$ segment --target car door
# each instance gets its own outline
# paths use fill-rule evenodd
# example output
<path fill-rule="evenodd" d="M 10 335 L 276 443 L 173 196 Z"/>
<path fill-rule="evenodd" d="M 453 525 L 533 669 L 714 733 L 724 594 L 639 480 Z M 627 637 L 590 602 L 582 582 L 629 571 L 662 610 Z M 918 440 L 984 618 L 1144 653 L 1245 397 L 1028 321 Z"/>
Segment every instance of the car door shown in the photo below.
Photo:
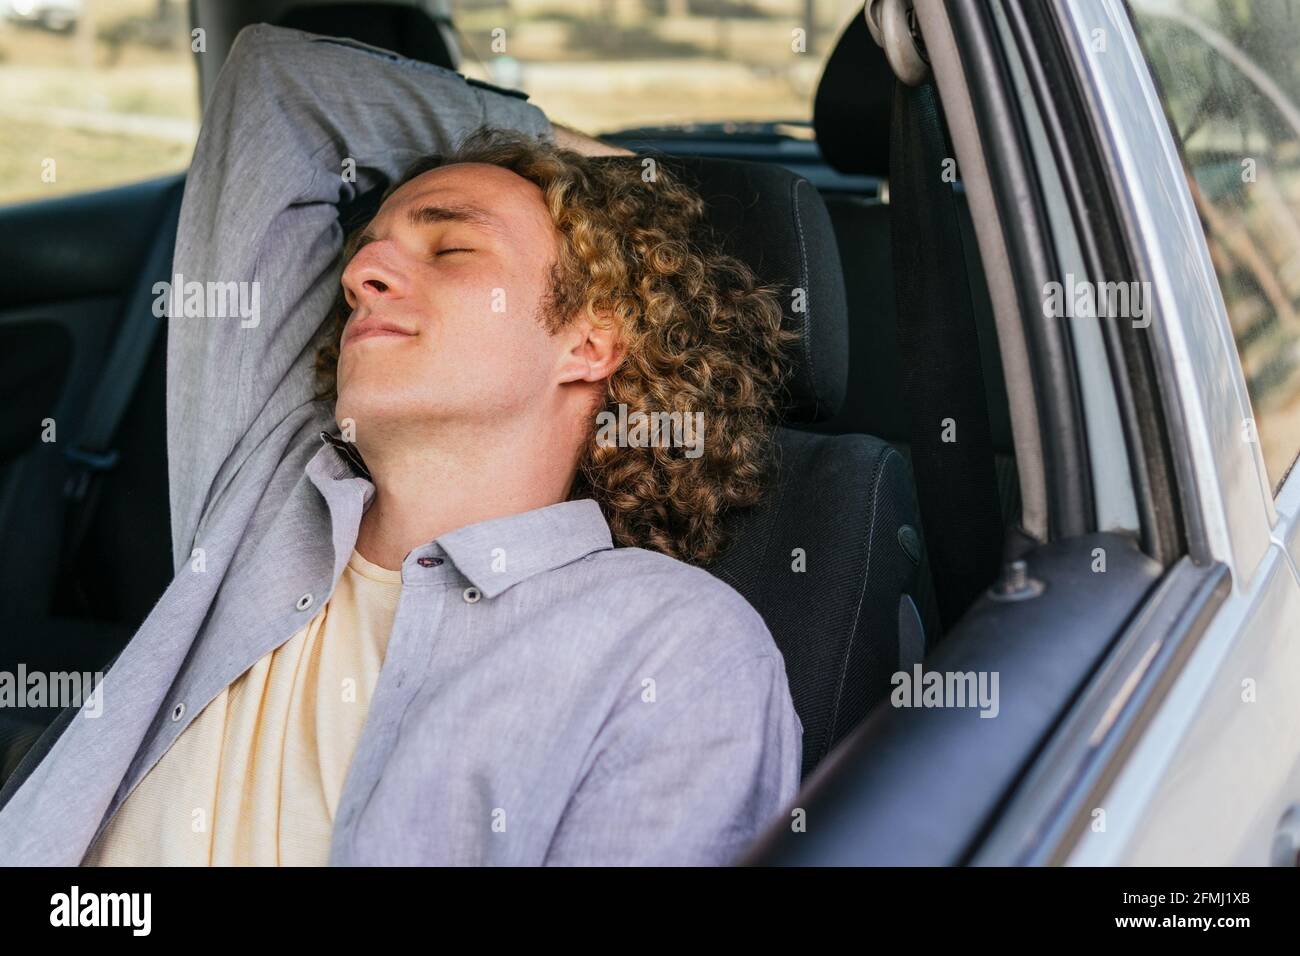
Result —
<path fill-rule="evenodd" d="M 189 34 L 173 3 L 147 17 L 106 9 L 98 12 L 96 38 L 0 22 L 5 54 L 0 65 L 5 136 L 0 139 L 0 166 L 7 172 L 0 187 L 0 395 L 0 671 L 6 675 L 90 673 L 101 669 L 130 637 L 171 578 L 162 393 L 166 332 L 152 311 L 152 283 L 169 272 L 175 208 L 198 127 L 197 80 Z M 0 782 L 67 699 L 11 702 L 0 707 Z M 122 414 L 104 414 L 115 403 Z"/>
<path fill-rule="evenodd" d="M 1110 178 L 1152 280 L 1167 285 L 1168 321 L 1155 337 L 1167 368 L 1164 387 L 1181 410 L 1189 475 L 1200 492 L 1200 559 L 1222 561 L 1232 572 L 1232 588 L 1191 645 L 1174 653 L 1156 646 L 1141 659 L 1102 675 L 1093 687 L 1093 736 L 1099 739 L 1095 775 L 1056 856 L 1080 864 L 1297 864 L 1296 809 L 1300 794 L 1300 657 L 1296 546 L 1300 483 L 1290 471 L 1300 449 L 1300 378 L 1295 367 L 1300 336 L 1292 316 L 1300 291 L 1294 272 L 1300 264 L 1300 114 L 1293 63 L 1300 44 L 1300 6 L 1285 0 L 1244 6 L 1137 1 L 1130 8 L 1101 1 L 1061 4 L 1059 22 L 1096 134 L 1110 159 Z"/>
<path fill-rule="evenodd" d="M 1040 862 L 1098 865 L 1259 864 L 1296 861 L 1288 809 L 1296 798 L 1299 728 L 1293 705 L 1300 669 L 1294 634 L 1300 598 L 1289 541 L 1294 532 L 1294 486 L 1282 480 L 1300 447 L 1287 439 L 1283 414 L 1291 403 L 1274 401 L 1269 390 L 1294 391 L 1290 378 L 1251 379 L 1238 355 L 1256 362 L 1261 331 L 1274 325 L 1258 283 L 1241 283 L 1239 271 L 1267 265 L 1230 218 L 1248 219 L 1251 175 L 1220 194 L 1231 198 L 1222 210 L 1207 206 L 1196 130 L 1206 130 L 1202 116 L 1190 127 L 1166 84 L 1174 80 L 1186 95 L 1200 81 L 1222 78 L 1221 56 L 1188 29 L 1167 32 L 1196 4 L 1161 5 L 1153 17 L 1107 2 L 1062 4 L 1032 21 L 1038 46 L 1058 61 L 1052 85 L 1059 108 L 1082 118 L 1071 134 L 1091 157 L 1094 195 L 1105 192 L 1124 248 L 1158 304 L 1148 339 L 1185 508 L 1188 559 L 1165 576 L 1160 588 L 1113 648 L 1022 781 L 976 859 L 985 863 Z M 1226 107 L 1234 125 L 1253 115 L 1242 87 Z M 1228 157 L 1233 178 L 1257 165 L 1240 153 Z M 1223 95 L 1208 81 L 1189 101 L 1206 104 Z M 1170 43 L 1185 60 L 1175 72 L 1158 49 Z M 1211 169 L 1223 188 L 1224 157 L 1218 140 Z M 1291 176 L 1275 159 L 1290 148 L 1268 154 L 1269 175 Z M 1287 336 L 1278 336 L 1272 352 L 1292 350 Z"/>
<path fill-rule="evenodd" d="M 1300 603 L 1292 544 L 1296 492 L 1285 482 L 1274 500 L 1252 400 L 1211 254 L 1178 148 L 1125 6 L 1110 0 L 1054 3 L 917 3 L 915 20 L 932 65 L 971 203 L 999 325 L 1014 426 L 1027 432 L 1025 392 L 1032 390 L 1042 470 L 1019 454 L 1028 502 L 1042 494 L 1043 528 L 1026 527 L 1019 558 L 925 662 L 937 674 L 984 672 L 1000 676 L 1001 709 L 987 721 L 952 706 L 920 711 L 881 706 L 799 796 L 803 831 L 769 833 L 750 861 L 816 863 L 1266 863 L 1296 790 L 1300 658 L 1292 634 Z M 1043 310 L 1049 286 L 1087 276 L 1090 283 L 1125 282 L 1148 296 L 1141 314 L 1067 319 Z M 1053 479 L 1054 460 L 1071 440 L 1078 443 L 1084 517 L 1072 521 L 1069 484 Z M 1045 354 L 1057 334 L 1064 340 L 1053 364 Z M 1024 363 L 1014 354 L 1016 335 L 1023 335 Z"/>

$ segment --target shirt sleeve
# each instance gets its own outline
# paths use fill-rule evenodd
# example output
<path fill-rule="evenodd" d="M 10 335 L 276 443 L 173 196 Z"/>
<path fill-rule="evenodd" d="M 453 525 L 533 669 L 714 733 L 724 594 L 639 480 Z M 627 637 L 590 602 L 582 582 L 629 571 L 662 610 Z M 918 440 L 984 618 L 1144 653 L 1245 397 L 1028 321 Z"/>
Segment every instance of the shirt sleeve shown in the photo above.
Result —
<path fill-rule="evenodd" d="M 391 183 L 422 154 L 452 150 L 469 132 L 482 125 L 518 130 L 551 142 L 554 134 L 543 112 L 521 98 L 466 79 L 454 71 L 407 59 L 359 42 L 258 24 L 239 33 L 210 96 L 184 192 L 168 302 L 167 406 L 170 492 L 176 565 L 188 555 L 205 509 L 250 453 L 296 410 L 315 399 L 314 340 L 338 292 L 342 233 L 337 208 L 360 194 Z M 214 290 L 221 292 L 226 308 L 208 309 Z"/>
<path fill-rule="evenodd" d="M 546 865 L 724 865 L 734 862 L 769 825 L 788 811 L 799 787 L 802 750 L 802 726 L 792 704 L 782 658 L 762 654 L 731 664 L 689 694 L 689 702 L 669 714 L 655 714 L 656 704 L 633 704 L 644 709 L 644 732 L 626 746 L 601 756 L 569 802 L 547 856 Z"/>

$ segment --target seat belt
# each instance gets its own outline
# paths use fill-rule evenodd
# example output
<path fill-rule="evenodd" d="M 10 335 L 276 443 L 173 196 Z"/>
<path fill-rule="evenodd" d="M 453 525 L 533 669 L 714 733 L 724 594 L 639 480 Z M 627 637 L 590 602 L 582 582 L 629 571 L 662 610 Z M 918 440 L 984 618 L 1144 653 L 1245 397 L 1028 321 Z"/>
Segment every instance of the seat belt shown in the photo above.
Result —
<path fill-rule="evenodd" d="M 932 82 L 911 86 L 897 82 L 891 118 L 889 198 L 892 252 L 904 394 L 911 423 L 911 456 L 920 512 L 942 629 L 946 633 L 994 579 L 1000 566 L 1003 533 L 988 411 L 976 324 L 953 186 L 942 174 L 953 154 L 947 147 L 938 100 Z"/>
<path fill-rule="evenodd" d="M 88 403 L 86 416 L 76 442 L 63 452 L 69 469 L 63 492 L 67 507 L 62 554 L 58 575 L 62 576 L 80 549 L 98 507 L 102 475 L 116 466 L 120 457 L 112 442 L 138 385 L 165 318 L 153 315 L 155 281 L 171 281 L 171 271 L 184 181 L 171 187 L 155 238 L 149 250 L 140 277 L 128 301 L 114 344 Z"/>

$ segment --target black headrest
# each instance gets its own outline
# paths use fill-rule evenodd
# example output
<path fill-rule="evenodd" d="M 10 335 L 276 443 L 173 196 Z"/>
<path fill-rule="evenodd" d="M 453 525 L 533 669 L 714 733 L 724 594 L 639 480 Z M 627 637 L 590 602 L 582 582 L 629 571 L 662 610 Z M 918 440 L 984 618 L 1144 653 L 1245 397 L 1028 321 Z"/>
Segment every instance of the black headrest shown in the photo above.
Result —
<path fill-rule="evenodd" d="M 791 401 L 783 417 L 790 423 L 809 423 L 827 420 L 838 412 L 845 397 L 848 369 L 848 311 L 838 249 L 829 214 L 819 192 L 805 179 L 784 168 L 766 164 L 699 157 L 659 157 L 659 162 L 700 193 L 706 204 L 708 217 L 725 252 L 749 264 L 761 281 L 781 285 L 786 322 L 801 333 L 789 387 Z"/>
<path fill-rule="evenodd" d="M 896 80 L 882 49 L 872 37 L 860 8 L 850 20 L 827 61 L 815 95 L 813 123 L 817 143 L 826 162 L 841 173 L 887 177 L 889 170 L 889 136 L 891 107 Z"/>
<path fill-rule="evenodd" d="M 454 58 L 437 23 L 424 8 L 400 3 L 304 3 L 296 4 L 276 19 L 277 25 L 328 36 L 347 37 L 397 53 L 402 56 L 449 68 L 455 68 Z"/>

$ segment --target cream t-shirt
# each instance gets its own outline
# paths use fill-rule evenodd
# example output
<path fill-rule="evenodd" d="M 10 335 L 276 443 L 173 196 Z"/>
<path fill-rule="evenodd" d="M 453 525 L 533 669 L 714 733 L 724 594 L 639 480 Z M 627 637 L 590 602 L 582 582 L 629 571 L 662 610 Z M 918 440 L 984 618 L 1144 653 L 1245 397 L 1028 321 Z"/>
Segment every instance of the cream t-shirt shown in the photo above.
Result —
<path fill-rule="evenodd" d="M 267 865 L 305 866 L 327 864 L 334 816 L 384 656 L 401 589 L 401 573 L 375 565 L 354 551 L 331 598 L 301 630 L 253 665 L 209 703 L 128 796 L 82 862 L 90 866 Z"/>

